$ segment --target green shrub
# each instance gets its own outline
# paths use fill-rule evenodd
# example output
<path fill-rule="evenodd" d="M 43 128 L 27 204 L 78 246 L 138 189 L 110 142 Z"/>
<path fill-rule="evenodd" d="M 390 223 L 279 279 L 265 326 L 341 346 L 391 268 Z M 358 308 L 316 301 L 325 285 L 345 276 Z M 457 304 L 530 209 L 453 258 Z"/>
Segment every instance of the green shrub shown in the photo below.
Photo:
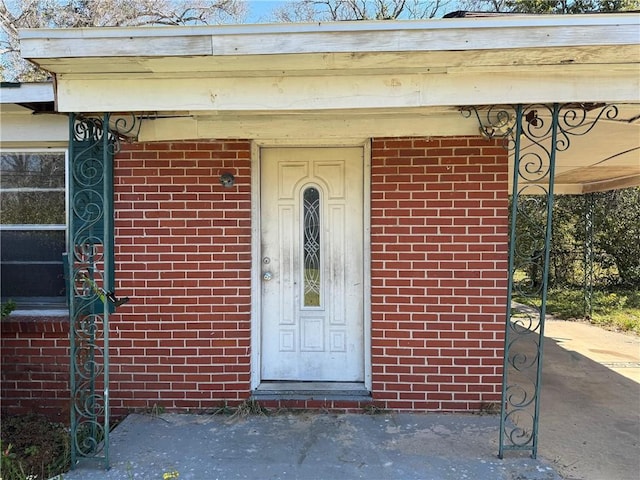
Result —
<path fill-rule="evenodd" d="M 1 318 L 3 319 L 9 315 L 12 311 L 16 309 L 16 305 L 14 301 L 9 299 L 5 302 L 1 304 L 0 309 Z"/>

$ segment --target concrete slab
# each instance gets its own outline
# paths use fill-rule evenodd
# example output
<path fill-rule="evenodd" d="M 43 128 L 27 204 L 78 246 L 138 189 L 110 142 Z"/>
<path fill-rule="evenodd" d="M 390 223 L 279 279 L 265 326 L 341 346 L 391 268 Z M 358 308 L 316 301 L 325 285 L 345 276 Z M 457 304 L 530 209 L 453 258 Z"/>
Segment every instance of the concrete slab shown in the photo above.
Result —
<path fill-rule="evenodd" d="M 548 459 L 566 480 L 639 480 L 640 473 L 640 336 L 608 331 L 586 323 L 546 319 L 545 329 L 539 433 L 539 456 Z"/>
<path fill-rule="evenodd" d="M 545 337 L 554 341 L 565 350 L 575 352 L 635 382 L 640 384 L 640 337 L 634 334 L 606 330 L 585 322 L 556 320 L 551 318 L 546 320 L 545 329 Z"/>
<path fill-rule="evenodd" d="M 423 414 L 354 414 L 282 413 L 268 416 L 251 416 L 243 418 L 220 416 L 165 414 L 158 416 L 130 415 L 112 432 L 111 447 L 112 469 L 106 472 L 86 461 L 77 469 L 63 476 L 65 480 L 130 479 L 163 479 L 177 472 L 180 480 L 247 479 L 456 479 L 561 480 L 560 476 L 545 461 L 514 455 L 502 460 L 496 458 L 499 416 Z"/>

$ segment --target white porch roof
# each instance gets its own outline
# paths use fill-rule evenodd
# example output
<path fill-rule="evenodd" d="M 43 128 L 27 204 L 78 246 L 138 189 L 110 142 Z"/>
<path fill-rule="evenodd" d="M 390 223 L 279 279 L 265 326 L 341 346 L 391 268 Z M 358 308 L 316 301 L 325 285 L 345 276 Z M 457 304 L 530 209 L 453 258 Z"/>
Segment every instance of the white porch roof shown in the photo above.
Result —
<path fill-rule="evenodd" d="M 21 31 L 21 55 L 55 74 L 57 110 L 64 112 L 137 112 L 143 119 L 139 140 L 168 140 L 210 138 L 246 138 L 277 141 L 313 138 L 320 144 L 341 139 L 381 136 L 425 136 L 478 134 L 477 120 L 462 118 L 458 108 L 469 105 L 552 103 L 615 103 L 621 107 L 616 121 L 603 120 L 588 136 L 574 140 L 571 150 L 558 158 L 557 190 L 572 194 L 640 184 L 640 14 L 613 14 L 609 15 L 519 16 L 403 21 L 179 27 L 43 29 Z"/>

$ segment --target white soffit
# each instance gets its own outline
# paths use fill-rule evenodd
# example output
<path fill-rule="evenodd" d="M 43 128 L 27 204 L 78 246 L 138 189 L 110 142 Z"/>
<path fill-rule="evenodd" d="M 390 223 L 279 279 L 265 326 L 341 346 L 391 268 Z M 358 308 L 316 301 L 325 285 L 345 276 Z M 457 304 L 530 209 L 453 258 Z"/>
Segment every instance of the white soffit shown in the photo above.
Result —
<path fill-rule="evenodd" d="M 579 194 L 640 185 L 640 103 L 616 105 L 617 115 L 615 120 L 611 120 L 602 115 L 597 123 L 586 134 L 587 127 L 592 124 L 601 109 L 594 109 L 588 113 L 585 124 L 581 127 L 571 128 L 572 116 L 567 117 L 567 134 L 559 133 L 560 143 L 569 142 L 569 148 L 557 150 L 554 181 L 556 194 Z M 525 155 L 538 151 L 524 136 L 521 140 L 521 153 Z M 509 179 L 513 178 L 513 165 L 511 161 Z M 548 146 L 549 139 L 547 136 L 543 141 Z M 541 115 L 541 117 L 550 120 L 548 116 Z"/>

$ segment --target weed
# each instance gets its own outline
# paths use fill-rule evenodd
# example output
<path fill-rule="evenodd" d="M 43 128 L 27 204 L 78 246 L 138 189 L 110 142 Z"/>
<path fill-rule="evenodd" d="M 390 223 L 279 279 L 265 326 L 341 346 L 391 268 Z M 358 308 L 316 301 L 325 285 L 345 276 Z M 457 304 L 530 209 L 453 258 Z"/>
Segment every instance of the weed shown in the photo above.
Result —
<path fill-rule="evenodd" d="M 252 415 L 258 415 L 265 416 L 270 413 L 268 409 L 260 404 L 257 400 L 252 399 L 248 399 L 238 406 L 232 416 L 232 418 L 243 418 Z"/>
<path fill-rule="evenodd" d="M 231 415 L 236 411 L 228 405 L 228 404 L 225 400 L 217 407 L 203 411 L 202 414 L 209 415 Z"/>
<path fill-rule="evenodd" d="M 2 445 L 2 441 L 0 441 L 0 453 L 1 457 L 0 462 L 0 471 L 5 479 L 10 480 L 26 480 L 31 478 L 27 476 L 21 463 L 17 457 L 16 453 L 12 451 L 12 445 L 10 444 L 4 449 Z"/>
<path fill-rule="evenodd" d="M 363 406 L 363 410 L 365 414 L 372 415 L 377 415 L 387 413 L 387 410 L 384 409 L 378 406 L 373 403 L 370 403 Z"/>
<path fill-rule="evenodd" d="M 130 461 L 128 461 L 126 465 L 126 468 L 127 480 L 134 480 L 134 476 L 133 467 Z"/>
<path fill-rule="evenodd" d="M 494 415 L 500 413 L 500 403 L 498 402 L 482 402 L 479 407 L 479 412 L 481 415 L 485 414 Z"/>
<path fill-rule="evenodd" d="M 161 406 L 156 403 L 154 403 L 149 412 L 150 416 L 158 417 L 165 413 L 165 407 Z"/>

